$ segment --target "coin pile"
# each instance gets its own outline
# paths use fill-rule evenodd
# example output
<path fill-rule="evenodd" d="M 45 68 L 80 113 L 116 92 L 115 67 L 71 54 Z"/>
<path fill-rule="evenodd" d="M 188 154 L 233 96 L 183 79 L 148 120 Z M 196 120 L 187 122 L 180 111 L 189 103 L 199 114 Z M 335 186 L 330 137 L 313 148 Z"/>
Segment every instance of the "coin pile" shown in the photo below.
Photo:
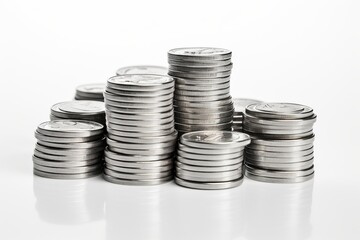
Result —
<path fill-rule="evenodd" d="M 245 146 L 250 143 L 250 136 L 243 133 L 227 131 L 198 131 L 184 134 L 180 137 L 180 141 L 177 153 L 176 166 L 176 173 L 175 182 L 179 185 L 186 187 L 198 189 L 206 189 L 210 190 L 231 188 L 240 185 L 243 179 L 243 173 L 242 169 L 243 163 L 243 154 Z"/>
<path fill-rule="evenodd" d="M 105 84 L 101 83 L 97 83 L 93 84 L 87 84 L 81 85 L 76 88 L 75 100 L 89 100 L 100 101 L 104 101 L 103 93 L 105 89 Z"/>
<path fill-rule="evenodd" d="M 80 100 L 76 100 L 74 101 L 61 102 L 52 106 L 51 111 L 50 118 L 51 120 L 72 119 L 84 120 L 97 122 L 105 126 L 105 106 L 103 102 L 96 101 Z"/>
<path fill-rule="evenodd" d="M 232 130 L 235 131 L 242 132 L 243 128 L 243 124 L 244 114 L 246 106 L 251 105 L 249 104 L 261 103 L 261 101 L 256 100 L 252 99 L 242 98 L 233 98 L 234 110 L 233 121 Z"/>
<path fill-rule="evenodd" d="M 313 126 L 316 120 L 316 116 L 312 108 L 298 104 L 286 103 L 260 103 L 247 106 L 245 113 L 244 131 L 251 135 L 252 139 L 251 143 L 246 149 L 246 176 L 252 179 L 260 181 L 285 183 L 302 182 L 311 179 L 314 174 L 314 165 L 313 167 L 314 153 L 313 145 L 314 139 Z"/>
<path fill-rule="evenodd" d="M 40 124 L 35 133 L 37 141 L 33 157 L 34 174 L 42 177 L 58 179 L 77 179 L 90 177 L 99 174 L 102 170 L 103 162 L 102 160 L 105 143 L 104 134 L 104 126 L 95 122 L 75 120 L 54 120 Z"/>
<path fill-rule="evenodd" d="M 141 75 L 121 75 L 110 78 L 108 82 L 104 96 L 105 100 L 107 127 L 108 134 L 107 139 L 108 148 L 105 151 L 105 163 L 104 176 L 105 180 L 115 183 L 133 185 L 152 185 L 162 183 L 172 179 L 173 164 L 174 152 L 176 148 L 177 137 L 177 133 L 174 127 L 173 98 L 174 86 L 174 81 L 170 76 L 150 75 L 143 74 Z"/>
<path fill-rule="evenodd" d="M 179 133 L 181 134 L 193 131 L 208 130 L 231 130 L 233 111 L 233 105 L 230 93 L 230 76 L 232 67 L 231 58 L 232 54 L 229 50 L 217 48 L 177 48 L 169 51 L 168 56 L 169 70 L 168 74 L 175 79 L 174 109 L 175 111 L 175 126 Z"/>
<path fill-rule="evenodd" d="M 116 73 L 118 75 L 137 74 L 148 74 L 163 75 L 167 75 L 168 71 L 168 69 L 167 68 L 162 66 L 146 65 L 138 65 L 134 66 L 131 66 L 119 68 Z"/>

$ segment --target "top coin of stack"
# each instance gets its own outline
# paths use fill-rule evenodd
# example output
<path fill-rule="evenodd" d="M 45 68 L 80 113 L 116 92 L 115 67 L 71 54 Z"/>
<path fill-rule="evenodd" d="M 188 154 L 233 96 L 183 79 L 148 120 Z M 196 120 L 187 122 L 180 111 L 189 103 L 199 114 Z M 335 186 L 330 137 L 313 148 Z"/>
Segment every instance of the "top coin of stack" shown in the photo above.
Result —
<path fill-rule="evenodd" d="M 313 145 L 314 139 L 313 126 L 317 118 L 312 108 L 298 104 L 288 103 L 260 103 L 246 106 L 244 126 L 244 131 L 250 134 L 252 138 L 252 143 L 246 149 L 246 175 L 250 178 L 261 181 L 286 183 L 297 182 L 302 182 L 311 179 L 314 173 L 313 161 L 314 157 L 314 152 Z"/>
<path fill-rule="evenodd" d="M 251 105 L 249 104 L 261 103 L 261 101 L 252 99 L 244 98 L 233 98 L 234 110 L 233 123 L 232 127 L 233 131 L 235 131 L 242 132 L 243 128 L 243 122 L 245 110 L 246 106 Z"/>
<path fill-rule="evenodd" d="M 104 100 L 103 93 L 105 89 L 105 84 L 101 83 L 96 83 L 92 84 L 87 84 L 81 85 L 76 88 L 75 100 L 87 100 L 102 101 Z"/>
<path fill-rule="evenodd" d="M 73 119 L 93 121 L 97 122 L 105 126 L 105 106 L 103 102 L 96 101 L 78 100 L 73 101 L 61 102 L 52 106 L 51 111 L 50 118 L 51 120 L 68 119 Z"/>
<path fill-rule="evenodd" d="M 108 147 L 105 152 L 105 162 L 104 177 L 106 180 L 114 183 L 132 185 L 152 185 L 162 183 L 172 179 L 173 161 L 173 157 L 176 146 L 177 138 L 177 133 L 174 127 L 173 103 L 174 81 L 171 77 L 167 76 L 140 74 L 142 75 L 121 75 L 109 78 L 105 94 L 106 117 L 108 134 L 107 139 Z"/>
<path fill-rule="evenodd" d="M 181 48 L 173 49 L 168 52 L 169 75 L 175 78 L 174 108 L 175 112 L 175 126 L 180 134 L 193 131 L 208 130 L 231 130 L 233 111 L 233 106 L 230 94 L 230 76 L 232 67 L 231 58 L 232 53 L 229 50 L 217 48 L 208 48 L 200 47 L 198 48 Z"/>
<path fill-rule="evenodd" d="M 148 65 L 138 65 L 134 66 L 130 66 L 119 68 L 116 73 L 118 75 L 137 74 L 146 74 L 163 75 L 167 75 L 168 71 L 168 69 L 167 68 L 162 66 Z"/>

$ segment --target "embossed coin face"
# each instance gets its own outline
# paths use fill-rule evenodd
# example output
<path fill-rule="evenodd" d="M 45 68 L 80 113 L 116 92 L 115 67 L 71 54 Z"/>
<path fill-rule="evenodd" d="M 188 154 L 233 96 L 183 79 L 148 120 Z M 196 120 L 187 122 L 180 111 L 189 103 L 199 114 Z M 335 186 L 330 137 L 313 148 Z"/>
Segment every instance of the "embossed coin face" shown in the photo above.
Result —
<path fill-rule="evenodd" d="M 215 56 L 224 57 L 224 59 L 232 57 L 231 56 L 231 51 L 230 51 L 226 49 L 219 48 L 201 47 L 192 47 L 190 48 L 179 48 L 173 49 L 168 52 L 169 56 L 189 56 L 206 57 Z"/>
<path fill-rule="evenodd" d="M 113 77 L 108 80 L 108 82 L 113 84 L 128 85 L 151 86 L 158 86 L 164 84 L 173 82 L 173 80 L 171 77 L 165 76 L 146 74 L 142 74 L 144 75 L 121 75 Z"/>
<path fill-rule="evenodd" d="M 98 123 L 89 121 L 83 121 L 63 120 L 54 120 L 52 121 L 44 122 L 38 126 L 38 129 L 42 130 L 58 132 L 69 132 L 88 131 L 94 131 L 103 129 L 102 125 Z"/>
<path fill-rule="evenodd" d="M 266 118 L 293 119 L 300 119 L 308 117 L 314 115 L 312 108 L 303 105 L 291 103 L 261 103 L 257 104 L 252 104 L 247 106 L 245 112 L 250 115 L 258 117 Z"/>
<path fill-rule="evenodd" d="M 64 102 L 59 104 L 59 109 L 62 111 L 66 112 L 82 114 L 82 113 L 87 114 L 97 114 L 105 112 L 105 106 L 103 102 L 93 101 L 88 101 L 83 100 L 79 101 L 74 101 Z"/>
<path fill-rule="evenodd" d="M 278 113 L 297 113 L 301 112 L 305 110 L 305 107 L 301 105 L 297 104 L 285 103 L 263 103 L 255 105 L 255 109 L 256 109 L 260 111 Z"/>
<path fill-rule="evenodd" d="M 144 65 L 139 65 L 135 66 L 130 66 L 121 68 L 117 70 L 116 74 L 118 75 L 137 74 L 148 74 L 163 75 L 167 75 L 168 70 L 167 68 L 162 66 Z"/>
<path fill-rule="evenodd" d="M 99 84 L 87 84 L 81 85 L 76 88 L 77 91 L 87 93 L 93 93 L 102 94 L 105 90 L 106 84 L 102 83 L 97 83 Z"/>
<path fill-rule="evenodd" d="M 250 137 L 246 134 L 239 133 L 235 132 L 225 131 L 200 131 L 196 132 L 193 132 L 185 134 L 182 137 L 187 141 L 199 142 L 210 143 L 222 143 L 238 141 L 243 141 L 249 138 Z"/>

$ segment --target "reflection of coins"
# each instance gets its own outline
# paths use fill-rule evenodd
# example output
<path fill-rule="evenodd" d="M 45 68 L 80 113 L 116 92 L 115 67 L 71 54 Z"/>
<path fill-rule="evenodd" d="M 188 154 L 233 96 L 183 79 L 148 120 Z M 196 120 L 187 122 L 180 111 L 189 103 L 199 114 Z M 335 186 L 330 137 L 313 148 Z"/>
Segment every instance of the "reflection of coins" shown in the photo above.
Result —
<path fill-rule="evenodd" d="M 314 174 L 314 169 L 313 165 L 314 157 L 314 151 L 313 144 L 314 140 L 313 127 L 317 117 L 313 112 L 312 108 L 298 104 L 278 103 L 258 103 L 249 105 L 246 108 L 244 124 L 244 131 L 251 135 L 253 139 L 252 143 L 247 147 L 245 152 L 246 164 L 246 176 L 254 180 L 278 183 L 293 183 L 306 181 L 312 178 Z"/>

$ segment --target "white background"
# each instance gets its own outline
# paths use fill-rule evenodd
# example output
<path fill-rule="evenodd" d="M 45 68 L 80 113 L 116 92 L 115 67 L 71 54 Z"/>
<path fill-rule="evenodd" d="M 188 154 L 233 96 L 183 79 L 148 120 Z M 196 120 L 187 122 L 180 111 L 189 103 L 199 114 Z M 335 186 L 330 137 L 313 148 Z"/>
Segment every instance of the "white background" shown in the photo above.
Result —
<path fill-rule="evenodd" d="M 1 0 L 0 5 L 0 66 L 1 94 L 0 239 L 242 239 L 360 239 L 360 161 L 359 156 L 360 116 L 359 112 L 360 50 L 360 2 L 355 0 L 320 0 L 184 1 L 11 1 Z M 232 49 L 234 67 L 231 79 L 231 90 L 233 97 L 250 97 L 266 101 L 296 102 L 312 106 L 319 117 L 315 127 L 316 137 L 315 180 L 303 184 L 287 185 L 259 183 L 246 179 L 241 187 L 224 191 L 199 191 L 182 188 L 170 183 L 155 187 L 127 187 L 107 183 L 99 177 L 81 181 L 56 181 L 32 176 L 32 156 L 35 140 L 33 133 L 39 123 L 48 120 L 51 104 L 72 99 L 77 85 L 84 83 L 105 82 L 119 67 L 136 64 L 166 65 L 168 49 L 184 46 L 211 46 Z"/>

